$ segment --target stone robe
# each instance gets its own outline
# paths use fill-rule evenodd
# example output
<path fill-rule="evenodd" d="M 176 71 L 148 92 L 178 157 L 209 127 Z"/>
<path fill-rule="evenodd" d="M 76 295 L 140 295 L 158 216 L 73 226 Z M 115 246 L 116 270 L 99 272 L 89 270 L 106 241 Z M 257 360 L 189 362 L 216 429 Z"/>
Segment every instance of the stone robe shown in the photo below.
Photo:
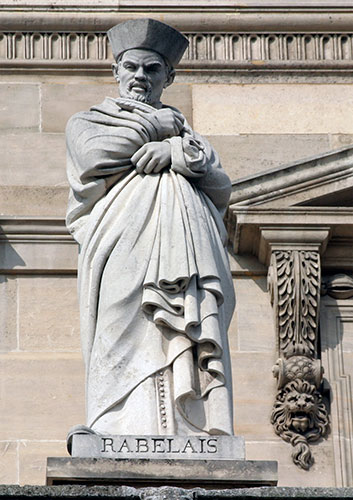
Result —
<path fill-rule="evenodd" d="M 193 132 L 186 122 L 180 136 L 167 139 L 159 135 L 158 126 L 150 106 L 142 105 L 146 113 L 124 109 L 124 100 L 107 98 L 102 104 L 72 116 L 67 127 L 68 177 L 71 188 L 67 219 L 68 228 L 80 245 L 79 262 L 79 293 L 82 349 L 86 368 L 87 425 L 98 432 L 110 434 L 186 434 L 191 433 L 232 434 L 231 375 L 227 331 L 234 307 L 234 294 L 225 245 L 226 234 L 222 219 L 230 191 L 230 182 L 220 165 L 216 154 L 205 140 Z M 132 156 L 145 142 L 167 140 L 171 143 L 172 159 L 171 167 L 157 174 L 138 174 L 130 162 Z"/>

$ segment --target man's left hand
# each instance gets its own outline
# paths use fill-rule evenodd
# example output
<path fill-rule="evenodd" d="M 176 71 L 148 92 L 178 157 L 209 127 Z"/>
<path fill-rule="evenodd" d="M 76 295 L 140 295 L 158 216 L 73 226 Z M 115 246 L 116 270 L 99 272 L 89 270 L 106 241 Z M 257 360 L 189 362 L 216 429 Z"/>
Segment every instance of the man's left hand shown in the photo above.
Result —
<path fill-rule="evenodd" d="M 164 167 L 170 166 L 171 162 L 171 145 L 167 142 L 149 142 L 144 145 L 132 156 L 131 161 L 135 166 L 138 173 L 143 173 L 147 174 L 160 172 Z"/>

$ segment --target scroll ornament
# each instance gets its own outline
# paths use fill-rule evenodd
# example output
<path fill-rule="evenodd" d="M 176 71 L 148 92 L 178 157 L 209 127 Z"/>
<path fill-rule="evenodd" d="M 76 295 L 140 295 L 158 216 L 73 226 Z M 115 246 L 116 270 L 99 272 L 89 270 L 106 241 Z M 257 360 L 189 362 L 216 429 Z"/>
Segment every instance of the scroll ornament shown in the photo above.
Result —
<path fill-rule="evenodd" d="M 274 375 L 278 381 L 276 398 L 271 416 L 271 421 L 277 434 L 293 446 L 292 458 L 296 465 L 306 470 L 312 465 L 313 459 L 309 444 L 318 440 L 327 433 L 329 420 L 320 389 L 323 372 L 320 361 L 317 357 L 317 340 L 320 288 L 320 258 L 318 252 L 303 250 L 277 250 L 272 253 L 268 277 L 268 285 L 276 317 L 276 326 L 278 337 L 278 346 L 280 357 L 273 369 Z"/>

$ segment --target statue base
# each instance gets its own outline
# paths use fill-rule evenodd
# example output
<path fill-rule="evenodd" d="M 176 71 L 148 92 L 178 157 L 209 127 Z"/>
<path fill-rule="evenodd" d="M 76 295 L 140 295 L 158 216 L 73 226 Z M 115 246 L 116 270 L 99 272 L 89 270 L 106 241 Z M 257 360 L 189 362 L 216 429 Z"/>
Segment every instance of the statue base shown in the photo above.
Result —
<path fill-rule="evenodd" d="M 277 485 L 277 462 L 271 461 L 230 460 L 160 459 L 124 459 L 102 458 L 62 458 L 48 457 L 47 462 L 47 485 L 82 484 L 89 486 L 96 485 L 120 485 L 137 487 L 158 486 L 178 486 L 184 488 L 197 488 L 215 489 L 272 486 Z"/>
<path fill-rule="evenodd" d="M 245 460 L 245 445 L 244 438 L 239 436 L 215 435 L 197 435 L 191 436 L 169 435 L 122 435 L 118 436 L 110 435 L 84 434 L 77 433 L 72 435 L 70 451 L 71 456 L 77 458 L 102 458 L 125 459 L 169 459 L 194 460 L 198 459 L 205 460 Z"/>

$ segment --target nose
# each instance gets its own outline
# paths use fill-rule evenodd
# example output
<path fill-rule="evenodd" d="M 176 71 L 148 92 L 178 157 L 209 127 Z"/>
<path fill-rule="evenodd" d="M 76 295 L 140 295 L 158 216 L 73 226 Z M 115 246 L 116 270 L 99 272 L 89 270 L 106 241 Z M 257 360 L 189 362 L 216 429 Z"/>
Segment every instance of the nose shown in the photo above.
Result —
<path fill-rule="evenodd" d="M 146 78 L 146 76 L 144 70 L 142 66 L 139 66 L 135 74 L 135 79 L 138 80 L 145 80 Z"/>
<path fill-rule="evenodd" d="M 306 402 L 304 397 L 302 396 L 301 395 L 297 401 L 297 404 L 299 408 L 304 408 L 306 406 Z"/>

